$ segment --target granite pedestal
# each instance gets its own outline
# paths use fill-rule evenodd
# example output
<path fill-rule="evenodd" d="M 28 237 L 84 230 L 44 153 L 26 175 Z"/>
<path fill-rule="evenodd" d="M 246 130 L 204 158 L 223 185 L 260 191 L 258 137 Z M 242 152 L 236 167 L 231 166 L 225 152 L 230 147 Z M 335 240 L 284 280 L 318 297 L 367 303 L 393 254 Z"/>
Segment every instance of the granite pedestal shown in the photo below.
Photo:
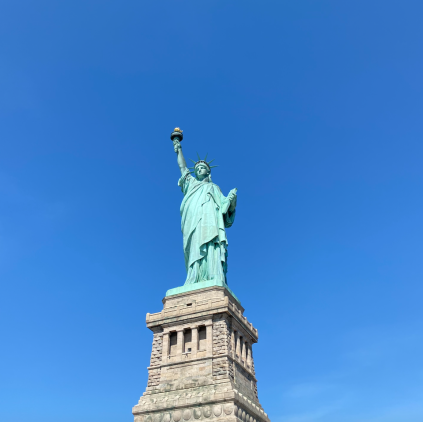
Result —
<path fill-rule="evenodd" d="M 147 314 L 147 326 L 153 333 L 153 343 L 147 387 L 133 411 L 135 422 L 186 422 L 191 421 L 240 422 L 270 422 L 258 399 L 257 386 L 252 347 L 258 340 L 258 332 L 243 314 L 244 310 L 240 303 L 226 287 L 216 285 L 179 293 L 175 290 L 163 299 L 163 309 L 160 313 Z"/>

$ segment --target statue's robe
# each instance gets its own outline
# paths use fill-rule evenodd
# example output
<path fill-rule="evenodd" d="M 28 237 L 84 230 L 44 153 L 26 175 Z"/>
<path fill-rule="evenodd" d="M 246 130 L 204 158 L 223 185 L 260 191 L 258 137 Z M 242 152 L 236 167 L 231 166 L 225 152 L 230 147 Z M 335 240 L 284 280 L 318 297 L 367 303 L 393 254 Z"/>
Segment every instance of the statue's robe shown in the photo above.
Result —
<path fill-rule="evenodd" d="M 184 284 L 190 284 L 208 280 L 219 280 L 226 283 L 227 261 L 227 247 L 228 243 L 225 230 L 233 224 L 235 217 L 235 212 L 229 212 L 230 202 L 222 193 L 219 187 L 207 179 L 199 181 L 191 175 L 187 168 L 178 182 L 184 195 L 180 210 L 181 214 L 181 227 L 183 235 L 183 247 L 187 272 L 187 278 Z"/>

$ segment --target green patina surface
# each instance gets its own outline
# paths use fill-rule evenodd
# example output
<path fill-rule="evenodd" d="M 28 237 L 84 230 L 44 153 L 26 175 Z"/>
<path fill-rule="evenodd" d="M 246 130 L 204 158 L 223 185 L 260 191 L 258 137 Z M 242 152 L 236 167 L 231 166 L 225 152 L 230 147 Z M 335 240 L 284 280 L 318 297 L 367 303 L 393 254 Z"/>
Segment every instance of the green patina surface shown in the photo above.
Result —
<path fill-rule="evenodd" d="M 217 279 L 226 282 L 227 262 L 227 250 L 228 242 L 225 230 L 233 225 L 236 213 L 235 209 L 230 212 L 231 200 L 223 195 L 219 187 L 210 181 L 210 173 L 200 181 L 191 175 L 188 169 L 185 169 L 178 183 L 184 195 L 180 210 L 181 214 L 181 228 L 183 236 L 183 247 L 187 272 L 187 278 L 184 284 L 193 284 L 199 282 Z"/>
<path fill-rule="evenodd" d="M 218 280 L 206 280 L 208 281 L 203 281 L 191 284 L 187 284 L 180 287 L 172 288 L 166 292 L 166 297 L 197 290 L 209 287 L 218 286 L 226 288 L 236 300 L 240 303 L 240 301 L 228 286 L 227 284 Z"/>
<path fill-rule="evenodd" d="M 176 128 L 171 137 L 181 173 L 181 177 L 178 182 L 184 196 L 180 209 L 181 217 L 181 229 L 183 237 L 183 249 L 187 274 L 184 286 L 179 287 L 168 290 L 166 296 L 178 294 L 213 286 L 219 286 L 224 287 L 236 298 L 227 285 L 227 274 L 228 242 L 225 231 L 234 223 L 236 213 L 237 195 L 237 189 L 232 189 L 227 196 L 223 195 L 218 185 L 212 182 L 210 161 L 199 159 L 193 167 L 194 174 L 192 175 L 186 163 L 182 150 L 181 143 L 183 136 L 181 129 Z"/>

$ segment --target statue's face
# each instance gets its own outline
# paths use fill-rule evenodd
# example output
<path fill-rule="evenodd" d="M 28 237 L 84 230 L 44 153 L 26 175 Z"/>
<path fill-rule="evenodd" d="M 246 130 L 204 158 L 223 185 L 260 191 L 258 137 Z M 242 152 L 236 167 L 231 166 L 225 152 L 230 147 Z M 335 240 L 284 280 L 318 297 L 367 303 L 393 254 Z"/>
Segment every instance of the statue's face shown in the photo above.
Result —
<path fill-rule="evenodd" d="M 209 170 L 205 165 L 199 164 L 195 169 L 196 175 L 198 180 L 200 180 L 200 181 L 207 177 L 209 174 Z"/>

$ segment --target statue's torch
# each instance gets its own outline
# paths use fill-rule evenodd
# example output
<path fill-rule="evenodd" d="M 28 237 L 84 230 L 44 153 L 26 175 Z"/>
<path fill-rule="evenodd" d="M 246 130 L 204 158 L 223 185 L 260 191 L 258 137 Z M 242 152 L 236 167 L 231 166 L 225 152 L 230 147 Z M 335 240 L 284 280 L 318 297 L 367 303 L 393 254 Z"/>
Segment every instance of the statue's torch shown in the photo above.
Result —
<path fill-rule="evenodd" d="M 183 131 L 179 128 L 175 128 L 173 132 L 171 133 L 170 137 L 174 144 L 175 146 L 176 142 L 181 142 L 183 138 Z"/>

